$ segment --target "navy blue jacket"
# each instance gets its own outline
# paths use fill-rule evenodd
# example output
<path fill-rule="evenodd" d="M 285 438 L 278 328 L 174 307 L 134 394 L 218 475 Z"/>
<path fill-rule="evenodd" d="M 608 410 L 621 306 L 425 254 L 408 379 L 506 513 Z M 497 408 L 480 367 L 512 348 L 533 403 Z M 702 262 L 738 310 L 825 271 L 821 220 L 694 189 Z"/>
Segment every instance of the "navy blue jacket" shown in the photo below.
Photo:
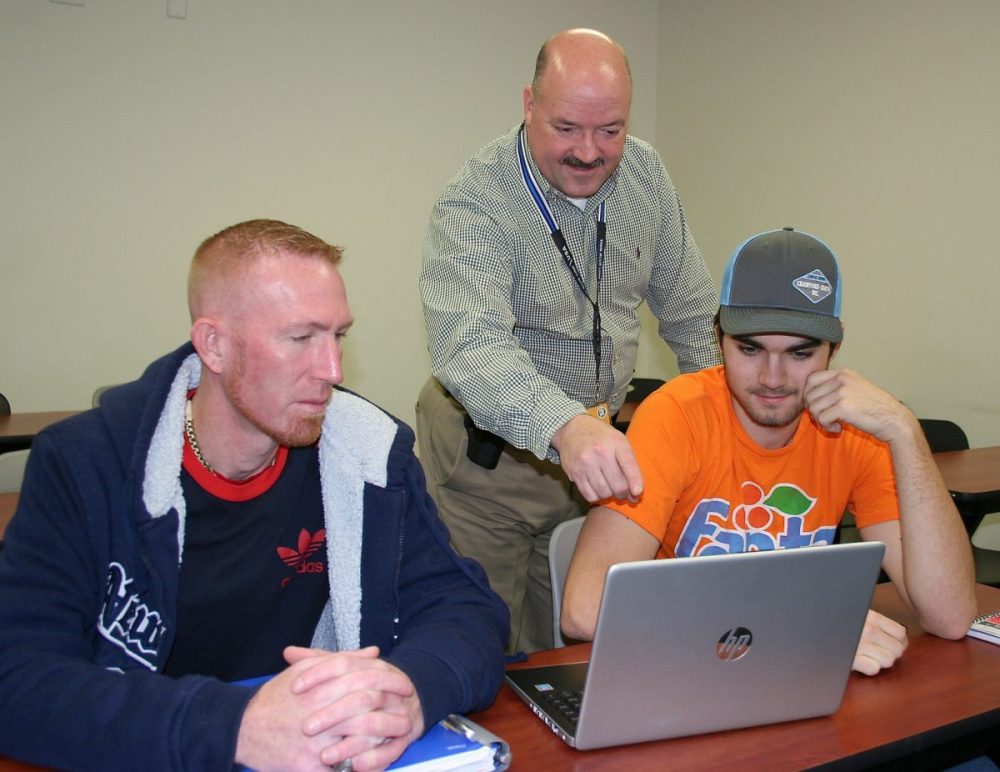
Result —
<path fill-rule="evenodd" d="M 59 768 L 118 769 L 224 769 L 232 766 L 239 724 L 253 690 L 197 675 L 173 679 L 160 674 L 173 644 L 185 509 L 180 479 L 184 395 L 200 379 L 200 363 L 189 344 L 150 365 L 139 381 L 105 391 L 100 406 L 39 433 L 32 448 L 17 510 L 0 551 L 0 754 Z M 419 692 L 427 728 L 450 712 L 469 712 L 489 706 L 503 681 L 503 645 L 508 633 L 508 613 L 476 563 L 457 557 L 427 493 L 409 428 L 351 392 L 337 390 L 326 414 L 319 452 L 329 553 L 327 565 L 339 567 L 331 579 L 331 598 L 318 625 L 312 645 L 341 650 L 377 644 L 382 657 L 406 672 Z"/>

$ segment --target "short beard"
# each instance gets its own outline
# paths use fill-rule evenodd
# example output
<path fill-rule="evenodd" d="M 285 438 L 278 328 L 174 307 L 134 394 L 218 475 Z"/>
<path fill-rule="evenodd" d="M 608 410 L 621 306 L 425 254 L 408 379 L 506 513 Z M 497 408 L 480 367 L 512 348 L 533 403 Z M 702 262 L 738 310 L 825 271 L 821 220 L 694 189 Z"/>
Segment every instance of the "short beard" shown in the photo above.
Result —
<path fill-rule="evenodd" d="M 755 423 L 760 426 L 773 428 L 788 426 L 797 421 L 805 410 L 805 405 L 800 396 L 796 404 L 779 413 L 766 413 L 759 411 L 751 405 L 749 400 L 740 395 L 737 399 L 746 415 Z M 748 391 L 752 395 L 789 396 L 797 394 L 795 390 L 783 390 L 756 389 Z"/>
<path fill-rule="evenodd" d="M 297 419 L 287 429 L 282 429 L 266 424 L 251 412 L 238 390 L 232 389 L 227 386 L 227 390 L 230 400 L 240 415 L 260 431 L 278 444 L 285 447 L 303 447 L 310 446 L 316 443 L 320 437 L 325 414 L 307 416 Z"/>
<path fill-rule="evenodd" d="M 232 377 L 223 379 L 223 388 L 230 401 L 242 417 L 256 428 L 275 442 L 284 447 L 304 447 L 314 445 L 319 439 L 325 414 L 305 416 L 296 420 L 291 426 L 284 430 L 266 424 L 253 413 L 243 397 L 238 385 L 245 382 L 246 362 L 247 358 L 244 341 L 237 342 L 239 353 L 236 365 L 233 370 Z"/>

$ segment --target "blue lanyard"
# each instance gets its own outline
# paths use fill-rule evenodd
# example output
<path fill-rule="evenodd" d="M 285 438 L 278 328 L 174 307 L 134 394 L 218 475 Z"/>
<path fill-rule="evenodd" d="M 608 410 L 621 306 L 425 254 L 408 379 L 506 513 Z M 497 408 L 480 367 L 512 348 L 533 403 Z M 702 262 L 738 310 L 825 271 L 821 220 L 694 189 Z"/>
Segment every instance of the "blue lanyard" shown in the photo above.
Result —
<path fill-rule="evenodd" d="M 596 214 L 597 223 L 596 232 L 596 296 L 592 299 L 587 291 L 585 282 L 572 252 L 545 198 L 540 191 L 527 160 L 524 129 L 523 124 L 519 131 L 517 149 L 522 179 L 529 195 L 533 200 L 550 233 L 552 239 L 581 292 L 593 308 L 592 342 L 595 361 L 595 402 L 598 398 L 597 391 L 600 383 L 601 345 L 601 318 L 599 300 L 606 246 L 606 203 L 601 201 Z"/>

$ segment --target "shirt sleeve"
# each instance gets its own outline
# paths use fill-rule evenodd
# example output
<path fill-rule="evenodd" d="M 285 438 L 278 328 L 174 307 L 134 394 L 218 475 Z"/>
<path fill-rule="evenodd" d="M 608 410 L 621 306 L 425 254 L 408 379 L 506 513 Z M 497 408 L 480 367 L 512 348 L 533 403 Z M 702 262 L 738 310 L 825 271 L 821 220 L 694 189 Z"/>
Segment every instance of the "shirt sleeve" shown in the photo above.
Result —
<path fill-rule="evenodd" d="M 497 434 L 518 448 L 528 449 L 541 459 L 550 455 L 550 437 L 571 418 L 584 412 L 584 405 L 569 398 L 553 381 L 542 376 L 514 335 L 515 319 L 511 304 L 512 291 L 513 227 L 502 227 L 481 202 L 450 188 L 434 206 L 424 243 L 420 286 L 434 377 L 465 407 L 477 426 Z"/>
<path fill-rule="evenodd" d="M 899 505 L 890 449 L 887 444 L 851 427 L 845 427 L 844 431 L 850 431 L 857 443 L 857 479 L 848 504 L 848 509 L 854 516 L 856 525 L 860 528 L 875 524 L 899 519 Z"/>
<path fill-rule="evenodd" d="M 79 454 L 69 454 L 65 435 L 41 434 L 34 441 L 16 514 L 6 533 L 0 556 L 0 747 L 6 755 L 54 768 L 124 769 L 131 768 L 184 769 L 223 769 L 232 766 L 240 720 L 254 690 L 197 675 L 173 679 L 110 652 L 117 650 L 104 644 L 95 623 L 116 624 L 101 612 L 107 589 L 107 534 L 97 527 L 91 511 L 112 495 L 95 479 L 87 478 Z M 155 623 L 155 614 L 138 602 L 120 610 L 136 616 L 149 612 L 149 628 Z M 137 580 L 134 591 L 144 590 Z"/>
<path fill-rule="evenodd" d="M 660 541 L 662 547 L 657 557 L 672 556 L 665 553 L 663 545 L 680 496 L 692 478 L 693 447 L 688 422 L 683 409 L 676 399 L 662 392 L 655 392 L 641 403 L 629 425 L 627 435 L 642 471 L 644 484 L 643 492 L 636 502 L 609 500 L 603 504 L 627 517 Z"/>
<path fill-rule="evenodd" d="M 467 713 L 486 708 L 493 701 L 503 682 L 504 647 L 509 631 L 509 613 L 504 603 L 490 588 L 485 574 L 476 561 L 459 557 L 449 545 L 448 533 L 438 518 L 433 502 L 428 495 L 419 462 L 410 453 L 405 472 L 407 490 L 402 560 L 398 571 L 399 637 L 391 647 L 383 646 L 387 659 L 407 674 L 418 691 L 427 728 L 451 713 Z"/>
<path fill-rule="evenodd" d="M 650 309 L 659 321 L 658 330 L 660 336 L 675 353 L 680 372 L 691 372 L 722 363 L 713 321 L 718 305 L 718 292 L 712 280 L 702 255 L 693 237 L 677 193 L 660 159 L 656 156 L 654 174 L 659 181 L 659 196 L 661 208 L 661 223 L 647 299 Z"/>

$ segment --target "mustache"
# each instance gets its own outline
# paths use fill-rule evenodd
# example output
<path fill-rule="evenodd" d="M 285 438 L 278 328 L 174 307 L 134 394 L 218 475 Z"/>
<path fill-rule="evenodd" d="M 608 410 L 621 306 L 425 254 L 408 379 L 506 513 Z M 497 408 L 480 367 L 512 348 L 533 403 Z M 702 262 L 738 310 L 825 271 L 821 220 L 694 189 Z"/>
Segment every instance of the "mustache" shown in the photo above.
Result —
<path fill-rule="evenodd" d="M 567 155 L 561 161 L 561 163 L 568 166 L 579 169 L 596 169 L 606 164 L 606 159 L 599 157 L 593 161 L 588 163 L 572 155 Z"/>

